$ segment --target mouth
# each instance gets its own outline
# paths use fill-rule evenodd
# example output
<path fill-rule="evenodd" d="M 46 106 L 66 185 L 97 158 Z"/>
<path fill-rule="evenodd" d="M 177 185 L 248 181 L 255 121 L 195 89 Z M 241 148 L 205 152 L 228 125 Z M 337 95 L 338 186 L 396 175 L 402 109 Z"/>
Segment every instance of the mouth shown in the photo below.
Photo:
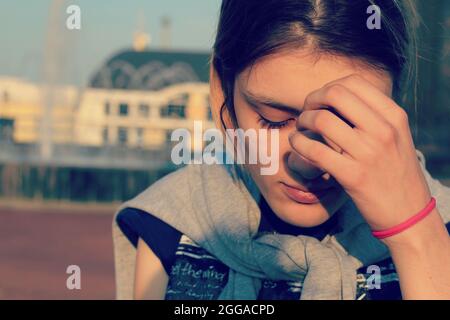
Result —
<path fill-rule="evenodd" d="M 281 185 L 284 192 L 290 199 L 298 203 L 305 204 L 314 204 L 320 202 L 320 198 L 322 198 L 332 190 L 334 186 L 329 186 L 325 188 L 321 189 L 313 190 L 308 190 L 298 187 L 289 185 L 285 183 L 281 182 Z"/>

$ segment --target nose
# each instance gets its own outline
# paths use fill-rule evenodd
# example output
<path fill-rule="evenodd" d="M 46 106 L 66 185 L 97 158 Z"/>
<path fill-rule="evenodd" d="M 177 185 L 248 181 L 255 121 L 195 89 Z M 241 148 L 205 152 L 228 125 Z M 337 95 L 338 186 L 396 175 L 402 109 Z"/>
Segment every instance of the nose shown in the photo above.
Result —
<path fill-rule="evenodd" d="M 326 172 L 315 166 L 308 160 L 293 150 L 289 155 L 288 158 L 287 164 L 290 169 L 296 172 L 306 179 L 313 179 L 317 178 Z M 309 138 L 327 144 L 326 140 L 320 135 L 310 130 L 303 130 L 302 133 Z"/>

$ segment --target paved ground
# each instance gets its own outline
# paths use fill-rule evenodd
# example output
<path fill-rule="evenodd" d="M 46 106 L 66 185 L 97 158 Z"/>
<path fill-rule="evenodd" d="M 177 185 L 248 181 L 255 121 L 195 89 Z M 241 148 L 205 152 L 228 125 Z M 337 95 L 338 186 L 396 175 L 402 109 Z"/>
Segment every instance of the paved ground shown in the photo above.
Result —
<path fill-rule="evenodd" d="M 0 206 L 0 299 L 114 299 L 114 280 L 113 257 L 111 233 L 111 224 L 113 210 L 97 209 L 87 214 L 81 214 L 79 209 L 46 208 L 42 209 L 24 208 L 16 209 Z M 68 265 L 78 265 L 81 269 L 81 290 L 67 290 L 66 285 L 66 269 Z"/>

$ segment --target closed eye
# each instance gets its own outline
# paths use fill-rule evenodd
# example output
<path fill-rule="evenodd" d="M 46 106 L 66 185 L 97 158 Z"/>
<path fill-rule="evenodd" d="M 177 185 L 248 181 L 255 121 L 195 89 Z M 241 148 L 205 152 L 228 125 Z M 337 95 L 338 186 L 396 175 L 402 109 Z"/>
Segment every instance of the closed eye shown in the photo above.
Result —
<path fill-rule="evenodd" d="M 295 120 L 295 118 L 292 118 L 277 122 L 272 121 L 263 117 L 260 114 L 259 117 L 258 122 L 261 124 L 262 128 L 273 129 L 279 129 L 284 127 L 290 123 L 290 121 Z"/>

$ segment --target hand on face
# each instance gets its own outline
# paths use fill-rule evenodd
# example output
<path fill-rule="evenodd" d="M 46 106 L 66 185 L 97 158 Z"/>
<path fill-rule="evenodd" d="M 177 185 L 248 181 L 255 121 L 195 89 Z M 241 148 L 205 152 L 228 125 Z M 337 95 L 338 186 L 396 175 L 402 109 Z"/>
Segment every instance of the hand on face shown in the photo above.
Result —
<path fill-rule="evenodd" d="M 402 222 L 419 211 L 427 204 L 431 197 L 429 189 L 419 164 L 405 111 L 390 98 L 362 77 L 357 75 L 353 75 L 330 82 L 306 97 L 303 111 L 297 119 L 297 130 L 289 136 L 290 145 L 299 154 L 290 158 L 290 164 L 310 176 L 327 172 L 335 178 L 353 200 L 364 217 L 373 229 L 385 229 Z M 341 117 L 334 112 L 324 109 L 325 105 L 332 107 Z M 308 132 L 319 134 L 324 139 L 319 139 Z"/>
<path fill-rule="evenodd" d="M 318 167 L 313 165 L 311 162 L 306 159 L 300 154 L 295 152 L 290 152 L 288 159 L 288 164 L 289 168 L 299 173 L 303 177 L 311 180 L 315 179 L 324 174 L 324 171 Z M 320 135 L 310 130 L 306 130 L 302 132 L 308 138 L 326 143 L 325 139 Z"/>

